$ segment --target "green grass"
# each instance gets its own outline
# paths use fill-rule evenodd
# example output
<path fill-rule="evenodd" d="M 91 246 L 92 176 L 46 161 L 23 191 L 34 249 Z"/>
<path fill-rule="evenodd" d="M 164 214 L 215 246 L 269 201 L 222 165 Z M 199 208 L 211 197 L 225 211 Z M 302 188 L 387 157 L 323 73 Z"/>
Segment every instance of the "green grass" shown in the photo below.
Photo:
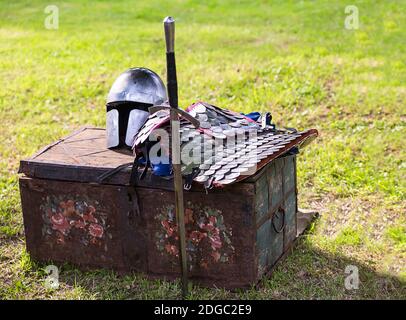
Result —
<path fill-rule="evenodd" d="M 165 76 L 164 43 L 162 37 L 162 18 L 170 13 L 177 18 L 177 52 L 180 104 L 184 107 L 199 99 L 239 111 L 270 110 L 277 124 L 301 129 L 317 128 L 321 136 L 299 156 L 298 177 L 301 207 L 318 210 L 321 216 L 290 256 L 279 265 L 271 278 L 265 279 L 259 288 L 234 292 L 193 287 L 191 298 L 319 299 L 339 299 L 406 298 L 405 196 L 406 86 L 406 1 L 351 1 L 359 7 L 360 29 L 347 31 L 344 26 L 346 1 L 205 1 L 178 1 L 162 2 L 154 1 L 53 1 L 60 9 L 59 30 L 45 30 L 44 24 L 46 1 L 13 1 L 0 3 L 0 256 L 0 298 L 100 299 L 135 298 L 179 298 L 180 284 L 162 281 L 148 281 L 141 275 L 119 275 L 109 271 L 80 271 L 69 265 L 61 266 L 59 290 L 49 290 L 44 287 L 44 265 L 38 265 L 24 252 L 24 235 L 17 180 L 18 161 L 82 125 L 104 126 L 105 113 L 104 102 L 110 86 L 119 73 L 132 66 L 146 66 Z M 358 265 L 361 281 L 359 290 L 348 291 L 343 287 L 346 265 Z"/>

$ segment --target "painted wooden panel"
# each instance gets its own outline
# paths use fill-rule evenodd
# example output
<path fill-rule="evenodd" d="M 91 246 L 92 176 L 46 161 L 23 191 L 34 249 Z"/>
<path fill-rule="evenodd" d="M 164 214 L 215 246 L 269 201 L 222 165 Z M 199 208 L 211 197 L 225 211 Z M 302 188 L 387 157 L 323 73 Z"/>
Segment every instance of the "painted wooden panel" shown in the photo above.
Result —
<path fill-rule="evenodd" d="M 270 171 L 269 186 L 270 208 L 271 212 L 275 211 L 281 202 L 283 198 L 282 176 L 283 170 L 283 159 L 284 158 L 275 160 Z"/>
<path fill-rule="evenodd" d="M 256 218 L 258 222 L 264 215 L 265 215 L 269 213 L 269 208 L 268 206 L 269 200 L 268 179 L 267 174 L 263 174 L 263 175 L 256 183 L 256 197 L 255 208 Z"/>
<path fill-rule="evenodd" d="M 255 245 L 256 231 L 254 212 L 254 206 L 255 202 L 253 193 L 248 190 L 243 194 L 225 192 L 221 193 L 209 193 L 203 197 L 199 192 L 185 192 L 185 217 L 188 266 L 190 278 L 200 283 L 214 283 L 219 286 L 236 287 L 247 286 L 255 280 L 257 274 Z M 140 207 L 140 211 L 144 213 L 148 230 L 147 253 L 148 272 L 160 277 L 177 278 L 180 272 L 177 223 L 175 217 L 175 209 L 173 203 L 173 193 L 165 190 L 154 190 L 147 188 L 137 188 Z"/>
<path fill-rule="evenodd" d="M 270 240 L 271 238 L 270 247 L 270 252 L 269 256 L 268 265 L 270 266 L 274 265 L 283 253 L 284 249 L 284 241 L 283 232 L 278 233 L 275 229 L 271 222 L 270 235 Z M 273 218 L 275 227 L 278 228 L 281 226 L 281 222 L 282 216 L 280 212 L 276 213 L 277 216 Z"/>
<path fill-rule="evenodd" d="M 285 250 L 288 249 L 291 244 L 294 240 L 296 236 L 296 207 L 297 209 L 296 202 L 297 200 L 295 192 L 291 192 L 289 196 L 286 198 L 285 205 L 285 219 L 286 223 L 284 233 L 285 231 L 285 237 L 284 244 Z"/>
<path fill-rule="evenodd" d="M 284 192 L 286 193 L 293 189 L 295 186 L 295 157 L 293 156 L 283 157 L 284 163 L 283 171 L 284 187 Z"/>
<path fill-rule="evenodd" d="M 257 231 L 257 236 L 256 241 L 258 256 L 258 275 L 260 278 L 267 269 L 269 263 L 270 257 L 269 259 L 270 254 L 271 244 L 271 220 L 268 220 L 260 226 Z"/>
<path fill-rule="evenodd" d="M 296 232 L 296 200 L 295 185 L 296 181 L 295 176 L 295 156 L 290 156 L 277 159 L 269 166 L 266 176 L 262 176 L 256 183 L 256 221 L 260 223 L 257 233 L 258 272 L 260 277 L 265 270 L 269 270 L 281 256 L 288 245 L 294 240 Z M 283 212 L 278 209 L 289 204 L 288 212 L 284 218 L 283 217 Z M 285 220 L 285 230 L 278 232 L 283 226 L 283 219 Z M 284 199 L 290 191 L 289 199 Z M 268 197 L 263 193 L 268 190 Z M 268 199 L 268 204 L 264 203 Z M 269 220 L 265 220 L 266 215 Z"/>
<path fill-rule="evenodd" d="M 121 270 L 126 269 L 141 271 L 146 271 L 145 226 L 141 217 L 135 217 L 136 213 L 129 199 L 129 193 L 127 187 L 96 185 L 37 179 L 23 178 L 19 179 L 26 236 L 27 249 L 33 258 L 42 261 L 52 260 L 56 262 L 68 262 L 86 266 L 109 267 Z"/>

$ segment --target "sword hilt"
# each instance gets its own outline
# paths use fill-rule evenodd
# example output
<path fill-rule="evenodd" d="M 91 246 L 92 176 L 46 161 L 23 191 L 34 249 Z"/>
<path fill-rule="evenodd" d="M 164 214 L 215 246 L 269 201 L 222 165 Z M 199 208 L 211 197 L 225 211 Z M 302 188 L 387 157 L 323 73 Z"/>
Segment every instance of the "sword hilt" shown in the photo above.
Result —
<path fill-rule="evenodd" d="M 188 121 L 197 129 L 200 127 L 200 123 L 199 120 L 198 120 L 188 113 L 184 111 L 181 109 L 177 109 L 171 110 L 171 107 L 166 105 L 156 105 L 148 108 L 150 114 L 152 114 L 158 111 L 165 110 L 167 110 L 175 112 L 181 117 Z"/>

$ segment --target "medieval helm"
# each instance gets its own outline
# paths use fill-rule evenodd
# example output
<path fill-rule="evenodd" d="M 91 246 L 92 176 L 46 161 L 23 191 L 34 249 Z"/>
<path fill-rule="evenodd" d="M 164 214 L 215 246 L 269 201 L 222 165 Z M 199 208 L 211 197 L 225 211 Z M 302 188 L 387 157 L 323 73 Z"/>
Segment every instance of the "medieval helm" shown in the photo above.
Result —
<path fill-rule="evenodd" d="M 154 72 L 146 68 L 131 68 L 120 75 L 113 84 L 107 98 L 107 119 L 106 123 L 107 143 L 107 147 L 112 148 L 126 145 L 131 147 L 135 135 L 144 123 L 149 115 L 148 108 L 153 105 L 160 104 L 167 100 L 166 89 L 160 77 Z"/>

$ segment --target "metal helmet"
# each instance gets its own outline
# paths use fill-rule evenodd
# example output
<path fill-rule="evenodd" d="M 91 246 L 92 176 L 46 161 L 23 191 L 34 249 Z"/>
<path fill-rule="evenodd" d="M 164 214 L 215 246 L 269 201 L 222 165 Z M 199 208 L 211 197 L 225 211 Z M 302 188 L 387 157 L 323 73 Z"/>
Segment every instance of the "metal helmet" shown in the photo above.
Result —
<path fill-rule="evenodd" d="M 107 140 L 107 148 L 126 146 L 131 147 L 135 135 L 144 123 L 149 115 L 148 110 L 150 106 L 163 103 L 167 100 L 166 89 L 161 79 L 156 73 L 149 69 L 145 68 L 131 68 L 120 75 L 113 84 L 108 95 L 106 104 L 107 110 L 106 128 Z"/>

